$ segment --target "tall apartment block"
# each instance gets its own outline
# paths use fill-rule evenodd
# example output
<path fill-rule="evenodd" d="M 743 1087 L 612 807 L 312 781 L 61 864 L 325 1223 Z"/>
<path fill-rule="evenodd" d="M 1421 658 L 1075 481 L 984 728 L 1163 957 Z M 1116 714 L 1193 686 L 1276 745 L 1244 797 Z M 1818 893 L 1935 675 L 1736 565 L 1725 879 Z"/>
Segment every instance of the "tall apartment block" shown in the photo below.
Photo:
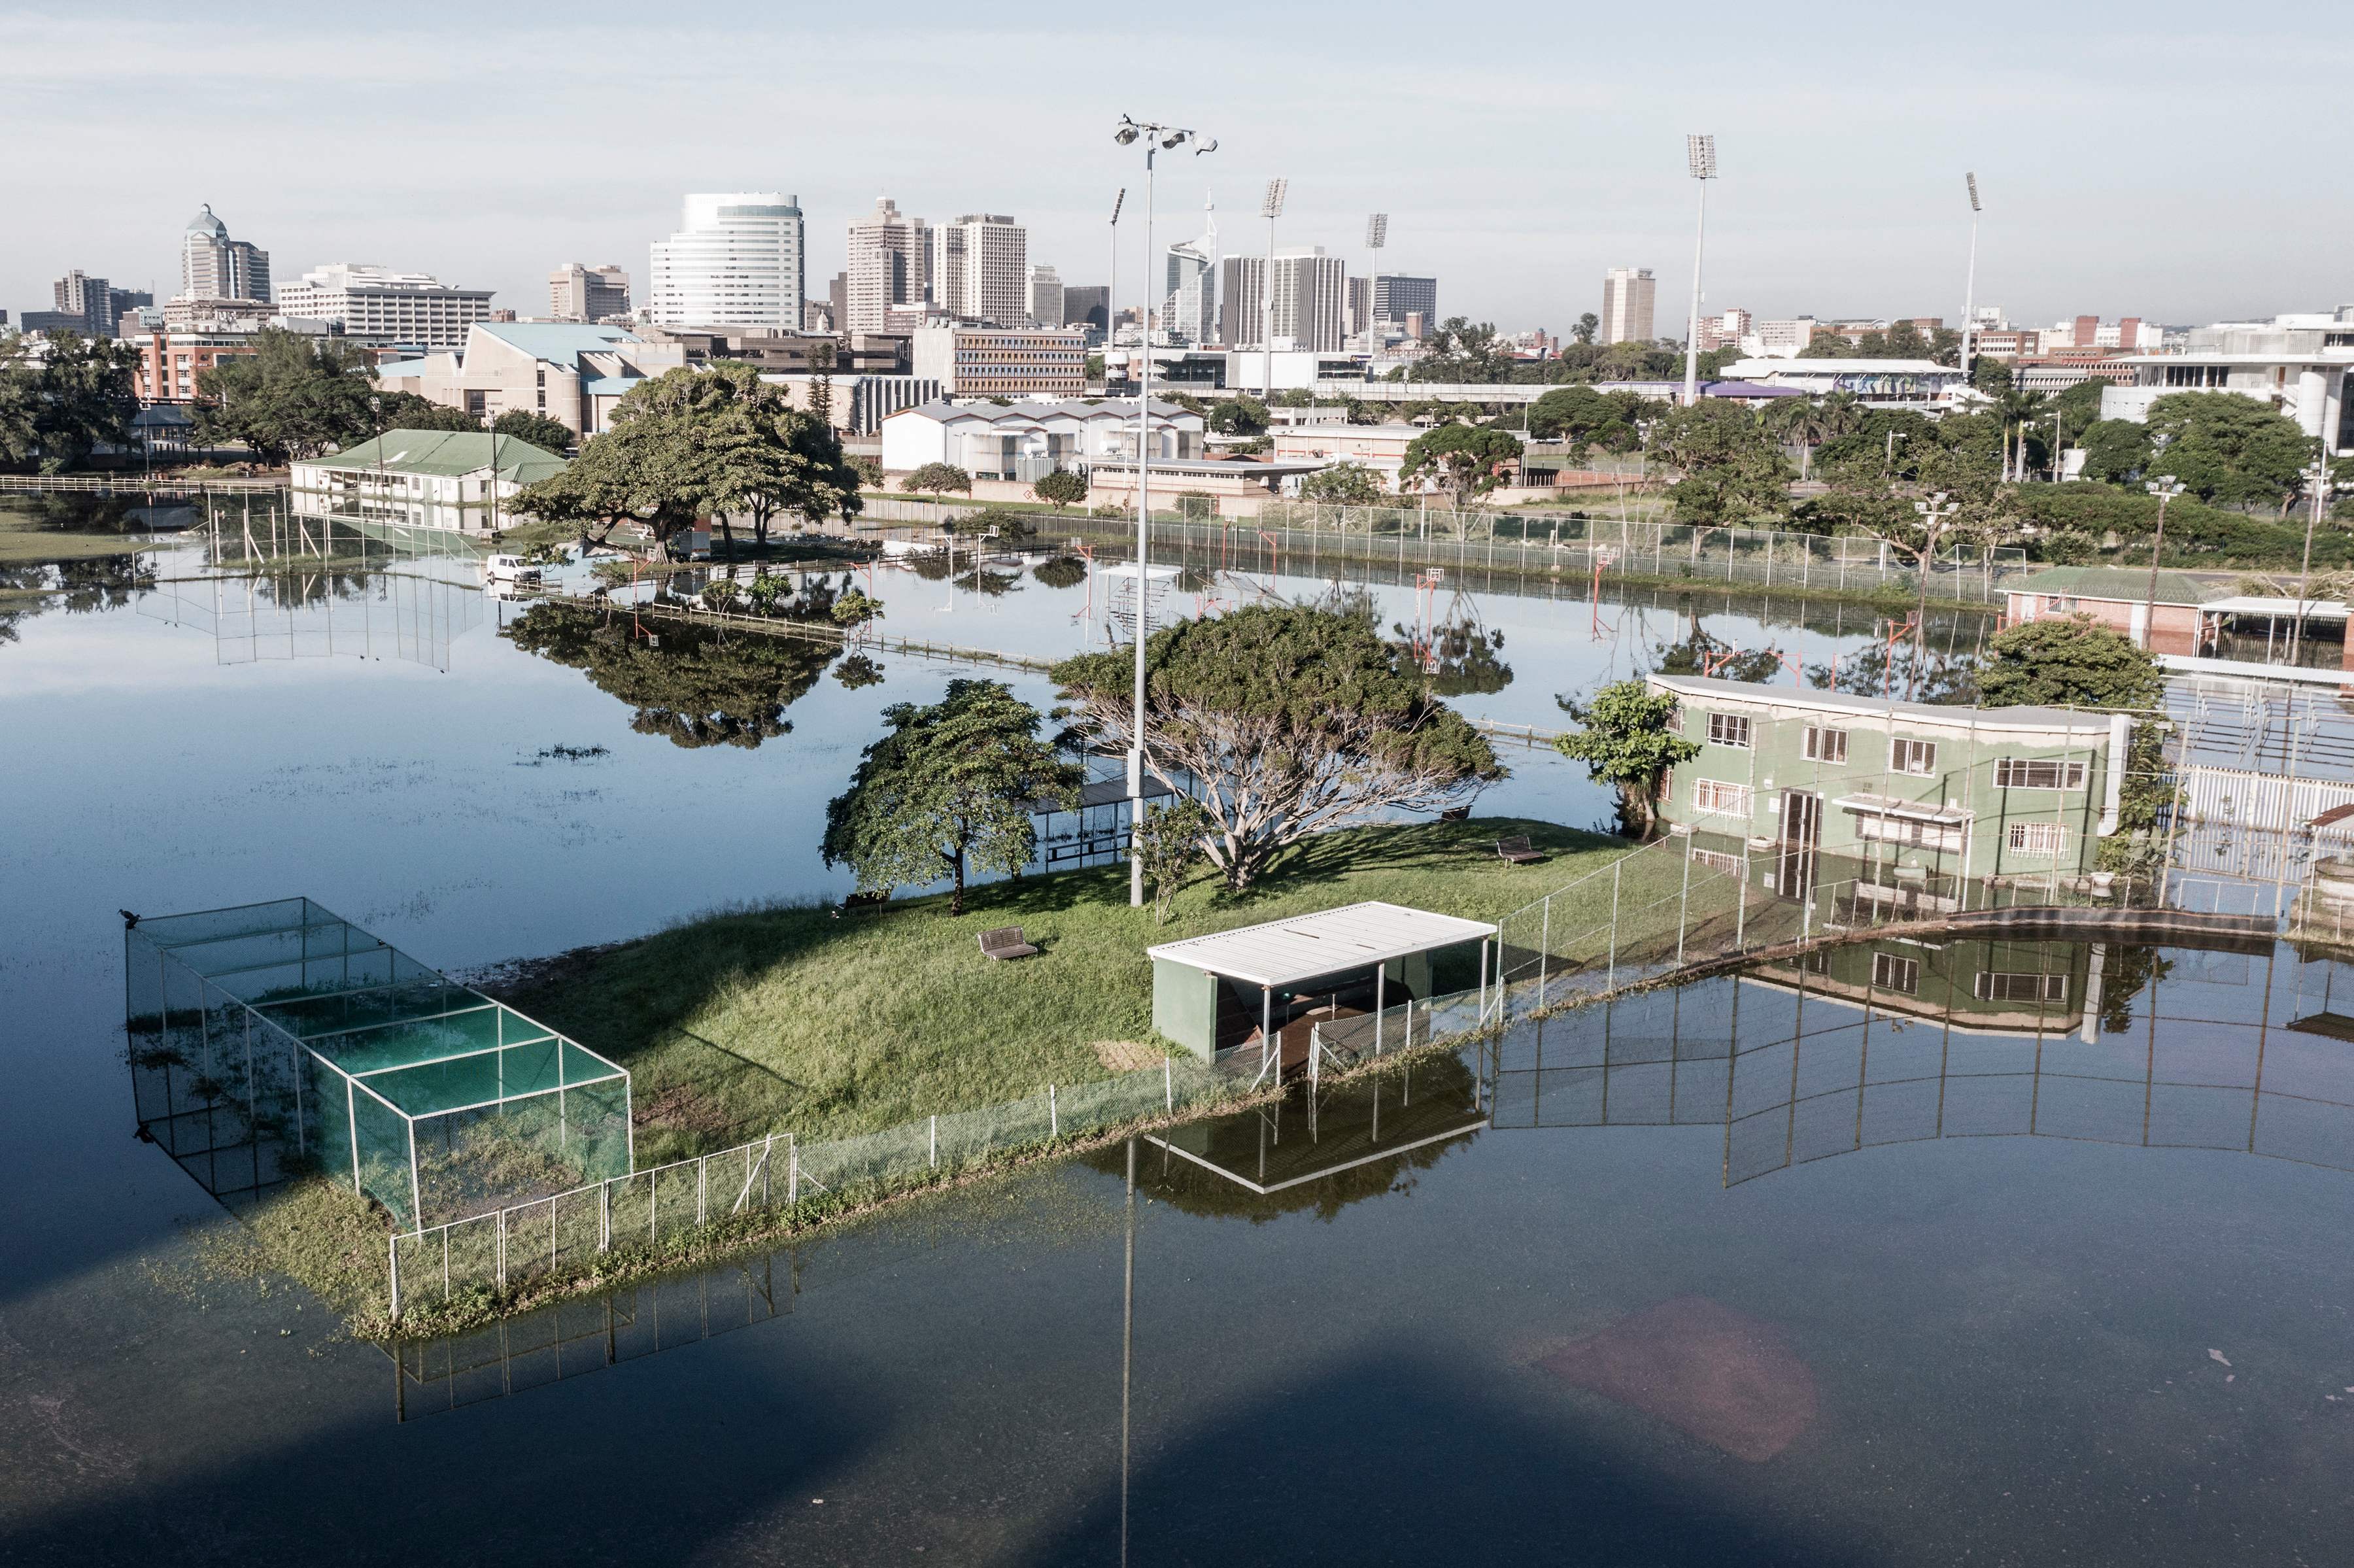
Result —
<path fill-rule="evenodd" d="M 629 275 L 617 264 L 593 268 L 573 261 L 550 273 L 550 313 L 556 321 L 592 323 L 629 316 L 631 308 Z"/>
<path fill-rule="evenodd" d="M 1276 349 L 1335 354 L 1342 347 L 1345 293 L 1345 263 L 1341 257 L 1327 255 L 1321 247 L 1277 252 L 1271 284 L 1273 337 Z"/>
<path fill-rule="evenodd" d="M 1377 272 L 1373 278 L 1373 313 L 1374 323 L 1404 329 L 1409 316 L 1418 314 L 1426 326 L 1437 322 L 1436 278 Z"/>
<path fill-rule="evenodd" d="M 1599 342 L 1606 344 L 1629 341 L 1649 342 L 1654 337 L 1656 281 L 1649 269 L 1615 268 L 1606 273 Z"/>
<path fill-rule="evenodd" d="M 848 249 L 836 323 L 838 332 L 879 332 L 886 329 L 890 311 L 896 306 L 919 305 L 930 297 L 932 269 L 930 230 L 921 218 L 902 214 L 891 198 L 878 196 L 874 211 L 848 225 Z"/>
<path fill-rule="evenodd" d="M 184 231 L 181 259 L 181 299 L 269 301 L 272 298 L 269 254 L 249 242 L 230 239 L 226 228 L 207 204 Z"/>
<path fill-rule="evenodd" d="M 652 245 L 648 313 L 655 323 L 674 326 L 744 326 L 799 331 L 806 292 L 804 219 L 797 197 L 773 193 L 704 193 L 685 196 L 682 230 Z"/>
<path fill-rule="evenodd" d="M 1007 214 L 967 214 L 929 231 L 929 300 L 940 313 L 1006 325 L 1023 323 L 1028 317 L 1026 229 Z"/>

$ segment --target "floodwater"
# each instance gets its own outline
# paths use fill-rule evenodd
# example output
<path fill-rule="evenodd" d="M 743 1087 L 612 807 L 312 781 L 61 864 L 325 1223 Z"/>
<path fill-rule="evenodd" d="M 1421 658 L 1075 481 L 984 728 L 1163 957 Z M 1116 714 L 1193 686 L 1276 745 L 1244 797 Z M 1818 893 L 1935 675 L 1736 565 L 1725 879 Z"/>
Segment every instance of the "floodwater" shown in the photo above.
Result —
<path fill-rule="evenodd" d="M 838 894 L 814 851 L 818 816 L 892 701 L 925 701 L 959 670 L 885 653 L 882 683 L 852 688 L 825 670 L 751 744 L 683 745 L 673 712 L 500 638 L 517 609 L 407 567 L 353 570 L 296 608 L 132 588 L 16 618 L 0 656 L 10 896 L 0 907 L 7 1095 L 0 1097 L 0 1561 L 490 1560 L 1058 1563 L 1475 1560 L 1789 1563 L 2343 1561 L 2354 1446 L 2346 1075 L 2354 977 L 2283 948 L 1873 944 L 1808 968 L 1715 980 L 1511 1035 L 1499 1052 L 1140 1147 L 1132 1209 L 1121 1150 L 933 1201 L 855 1233 L 392 1358 L 338 1338 L 317 1305 L 207 1266 L 226 1220 L 166 1158 L 132 1137 L 116 907 L 160 913 L 304 893 L 441 968 L 630 936 L 728 900 Z M 1459 700 L 1484 717 L 1554 726 L 1553 695 L 1634 668 L 1690 633 L 1687 609 L 1585 599 L 1481 592 L 1470 607 L 1513 678 Z M 1057 652 L 1084 645 L 1084 587 L 973 594 L 909 574 L 876 574 L 893 630 L 973 646 Z M 1872 628 L 1755 603 L 1698 605 L 1709 631 L 1744 647 L 1874 648 Z M 1519 771 L 1478 808 L 1590 823 L 1607 810 L 1576 768 L 1518 753 Z M 153 578 L 204 576 L 196 545 L 150 552 Z M 1385 625 L 1416 621 L 1412 584 L 1376 586 Z"/>

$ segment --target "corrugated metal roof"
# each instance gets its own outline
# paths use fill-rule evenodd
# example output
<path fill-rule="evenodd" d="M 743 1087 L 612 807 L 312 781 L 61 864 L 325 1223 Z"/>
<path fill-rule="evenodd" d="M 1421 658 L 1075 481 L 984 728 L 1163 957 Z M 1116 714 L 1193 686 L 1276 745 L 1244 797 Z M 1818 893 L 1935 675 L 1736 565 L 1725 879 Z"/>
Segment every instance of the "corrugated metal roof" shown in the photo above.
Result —
<path fill-rule="evenodd" d="M 1373 900 L 1320 912 L 1148 948 L 1147 955 L 1259 986 L 1288 985 L 1495 934 L 1498 927 Z"/>
<path fill-rule="evenodd" d="M 585 352 L 594 352 L 616 343 L 642 342 L 635 334 L 620 327 L 578 323 L 477 323 L 476 328 L 540 360 L 577 371 L 578 356 Z"/>
<path fill-rule="evenodd" d="M 479 472 L 491 467 L 494 440 L 499 471 L 502 477 L 528 484 L 563 471 L 567 460 L 511 436 L 493 437 L 490 433 L 396 429 L 347 450 L 297 466 L 451 477 Z"/>
<path fill-rule="evenodd" d="M 2011 591 L 2146 603 L 2150 594 L 2149 572 L 2125 567 L 2074 566 L 2052 567 L 2016 583 L 2005 585 Z M 2158 575 L 2157 602 L 2166 605 L 2198 605 L 2226 595 L 2224 586 L 2209 584 L 2180 571 L 2161 570 Z"/>
<path fill-rule="evenodd" d="M 1824 690 L 1733 681 L 1722 678 L 1655 674 L 1645 677 L 1653 687 L 1702 700 L 1736 700 L 1748 705 L 1768 705 L 1807 711 L 1901 717 L 1909 723 L 1949 726 L 1957 729 L 2058 731 L 2088 735 L 2107 733 L 2109 715 L 2033 705 L 1986 708 L 1900 701 Z"/>

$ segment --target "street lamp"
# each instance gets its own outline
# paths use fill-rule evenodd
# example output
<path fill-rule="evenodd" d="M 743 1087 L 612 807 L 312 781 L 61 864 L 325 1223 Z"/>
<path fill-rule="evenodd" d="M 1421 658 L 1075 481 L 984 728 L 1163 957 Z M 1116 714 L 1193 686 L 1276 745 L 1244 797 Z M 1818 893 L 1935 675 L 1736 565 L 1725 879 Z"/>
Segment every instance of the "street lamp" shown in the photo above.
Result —
<path fill-rule="evenodd" d="M 2330 482 L 2326 444 L 2319 458 L 2303 470 L 2311 496 L 2300 575 L 2297 613 L 2291 633 L 2289 662 L 2294 665 L 2297 661 L 2309 584 L 2311 546 Z"/>
<path fill-rule="evenodd" d="M 2155 603 L 2167 506 L 2172 499 L 2183 493 L 2185 488 L 2172 474 L 2165 474 L 2145 483 L 2146 491 L 2157 497 L 2158 509 L 2151 567 L 2145 609 L 2143 648 L 2147 651 L 2154 643 Z"/>
<path fill-rule="evenodd" d="M 1123 114 L 1113 139 L 1123 147 L 1143 141 L 1147 178 L 1144 239 L 1147 303 L 1144 314 L 1138 393 L 1136 621 L 1130 747 L 1127 763 L 1130 812 L 1130 888 L 1132 906 L 1141 906 L 1145 900 L 1141 831 L 1144 810 L 1144 732 L 1146 700 L 1146 644 L 1149 629 L 1149 471 L 1151 311 L 1149 303 L 1151 279 L 1154 170 L 1156 153 L 1193 142 L 1196 156 L 1217 150 L 1215 139 L 1202 139 L 1192 130 L 1135 121 Z"/>
<path fill-rule="evenodd" d="M 1981 207 L 1975 173 L 1966 173 L 1966 181 L 1971 213 L 1970 236 L 1966 286 L 1966 302 L 1959 356 L 1959 365 L 1966 387 L 1971 385 L 1971 344 L 1974 323 L 1975 261 L 1978 218 Z"/>
<path fill-rule="evenodd" d="M 1691 407 L 1697 402 L 1697 339 L 1699 313 L 1702 301 L 1702 269 L 1705 226 L 1705 184 L 1717 175 L 1716 157 L 1712 134 L 1691 134 L 1686 137 L 1689 174 L 1700 183 L 1699 214 L 1688 333 L 1683 406 Z"/>

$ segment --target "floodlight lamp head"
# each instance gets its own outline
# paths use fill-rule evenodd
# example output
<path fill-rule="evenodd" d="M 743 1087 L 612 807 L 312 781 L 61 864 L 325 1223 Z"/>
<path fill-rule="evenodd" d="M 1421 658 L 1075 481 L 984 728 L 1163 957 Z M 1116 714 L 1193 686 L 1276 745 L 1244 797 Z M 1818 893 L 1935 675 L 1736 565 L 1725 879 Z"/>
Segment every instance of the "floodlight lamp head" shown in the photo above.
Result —
<path fill-rule="evenodd" d="M 1369 216 L 1365 243 L 1369 249 L 1379 249 L 1385 246 L 1388 214 L 1377 213 Z"/>
<path fill-rule="evenodd" d="M 1713 134 L 1691 134 L 1686 137 L 1689 171 L 1691 176 L 1703 181 L 1716 177 L 1717 170 Z"/>
<path fill-rule="evenodd" d="M 1211 138 L 1198 143 L 1194 150 L 1196 156 L 1216 152 L 1218 145 L 1216 138 Z"/>
<path fill-rule="evenodd" d="M 1123 146 L 1131 144 L 1138 140 L 1140 132 L 1137 127 L 1129 123 L 1124 123 L 1115 133 L 1115 142 Z"/>
<path fill-rule="evenodd" d="M 1114 207 L 1109 222 L 1114 226 L 1118 224 L 1124 203 L 1125 187 L 1121 187 L 1116 196 Z"/>
<path fill-rule="evenodd" d="M 1270 220 L 1279 217 L 1282 214 L 1288 189 L 1288 178 L 1277 177 L 1268 181 L 1265 191 L 1260 216 Z"/>
<path fill-rule="evenodd" d="M 1965 174 L 1971 210 L 1976 214 L 1981 210 L 1980 199 L 1974 172 Z"/>

